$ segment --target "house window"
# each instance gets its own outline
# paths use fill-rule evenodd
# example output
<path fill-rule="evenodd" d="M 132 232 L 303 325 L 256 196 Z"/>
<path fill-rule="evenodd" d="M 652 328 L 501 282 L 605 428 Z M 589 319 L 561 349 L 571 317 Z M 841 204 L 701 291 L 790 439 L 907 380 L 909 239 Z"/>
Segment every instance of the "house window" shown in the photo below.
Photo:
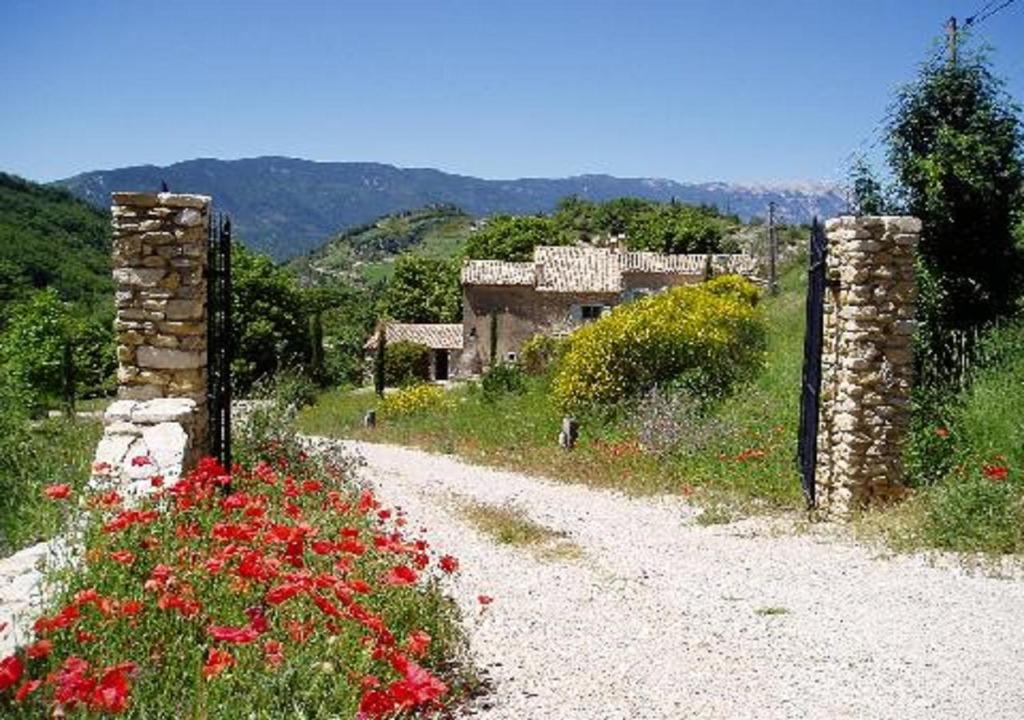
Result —
<path fill-rule="evenodd" d="M 600 318 L 603 312 L 604 306 L 600 305 L 583 305 L 581 308 L 581 319 L 585 322 Z"/>

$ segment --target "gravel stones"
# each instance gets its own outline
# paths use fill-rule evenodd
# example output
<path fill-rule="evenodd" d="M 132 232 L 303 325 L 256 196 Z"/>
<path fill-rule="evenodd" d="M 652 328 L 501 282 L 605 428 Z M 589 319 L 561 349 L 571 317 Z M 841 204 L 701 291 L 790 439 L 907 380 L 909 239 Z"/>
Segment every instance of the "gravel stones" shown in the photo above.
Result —
<path fill-rule="evenodd" d="M 383 502 L 404 508 L 415 527 L 426 526 L 435 551 L 457 555 L 462 571 L 449 590 L 463 611 L 474 659 L 493 685 L 493 692 L 476 702 L 471 716 L 492 720 L 546 718 L 569 720 L 712 718 L 1024 718 L 1024 680 L 1016 670 L 1024 660 L 1024 583 L 968 574 L 959 563 L 944 557 L 906 556 L 880 560 L 871 549 L 852 542 L 842 527 L 826 525 L 798 534 L 786 521 L 758 519 L 703 527 L 693 521 L 699 512 L 677 498 L 636 498 L 469 465 L 448 457 L 388 446 L 346 442 L 367 459 L 360 477 L 377 488 Z M 520 507 L 535 521 L 565 534 L 585 552 L 580 560 L 542 562 L 526 551 L 497 545 L 462 520 L 452 502 L 452 494 L 479 502 Z M 479 594 L 493 595 L 494 603 L 481 610 Z"/>

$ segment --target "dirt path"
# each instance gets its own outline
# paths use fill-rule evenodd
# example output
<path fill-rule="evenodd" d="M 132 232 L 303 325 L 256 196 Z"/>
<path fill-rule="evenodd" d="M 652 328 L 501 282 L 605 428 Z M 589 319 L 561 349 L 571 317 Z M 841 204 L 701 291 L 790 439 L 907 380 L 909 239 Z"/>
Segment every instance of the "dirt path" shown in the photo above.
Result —
<path fill-rule="evenodd" d="M 452 591 L 465 612 L 473 653 L 496 689 L 475 708 L 476 717 L 524 720 L 706 718 L 1024 718 L 1024 582 L 967 573 L 951 562 L 930 563 L 922 556 L 883 559 L 829 529 L 800 534 L 778 531 L 778 524 L 759 519 L 705 528 L 694 522 L 695 511 L 675 498 L 639 499 L 464 464 L 452 458 L 391 446 L 349 443 L 368 460 L 363 472 L 387 503 L 404 507 L 416 524 L 426 526 L 435 547 L 459 556 L 463 570 Z M 452 501 L 453 495 L 495 505 L 513 503 L 537 522 L 564 533 L 584 550 L 582 559 L 545 561 L 522 549 L 498 544 L 466 523 Z M 492 595 L 495 601 L 482 612 L 477 595 Z"/>

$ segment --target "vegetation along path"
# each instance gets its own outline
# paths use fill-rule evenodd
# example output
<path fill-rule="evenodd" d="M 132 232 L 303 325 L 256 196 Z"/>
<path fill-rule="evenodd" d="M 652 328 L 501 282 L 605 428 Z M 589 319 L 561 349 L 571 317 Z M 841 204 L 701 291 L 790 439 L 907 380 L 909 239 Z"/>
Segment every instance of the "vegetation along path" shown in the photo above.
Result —
<path fill-rule="evenodd" d="M 724 525 L 700 525 L 697 510 L 676 497 L 639 498 L 469 465 L 450 457 L 386 445 L 346 442 L 367 460 L 362 475 L 388 503 L 400 506 L 428 527 L 438 547 L 459 557 L 462 572 L 453 592 L 465 615 L 473 657 L 494 691 L 476 701 L 472 714 L 484 718 L 826 718 L 1018 718 L 1024 716 L 1024 610 L 1024 582 L 965 570 L 960 563 L 917 556 L 882 558 L 834 528 L 819 527 L 801 533 L 794 524 L 760 518 Z"/>

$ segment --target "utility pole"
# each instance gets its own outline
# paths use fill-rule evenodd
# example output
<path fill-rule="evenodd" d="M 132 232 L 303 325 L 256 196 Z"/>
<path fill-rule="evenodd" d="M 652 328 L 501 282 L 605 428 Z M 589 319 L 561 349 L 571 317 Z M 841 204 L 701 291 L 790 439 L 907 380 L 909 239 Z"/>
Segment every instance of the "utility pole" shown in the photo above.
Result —
<path fill-rule="evenodd" d="M 955 67 L 957 63 L 957 38 L 958 30 L 956 16 L 951 16 L 948 20 L 946 25 L 947 37 L 947 47 L 949 54 L 950 64 Z"/>
<path fill-rule="evenodd" d="M 775 295 L 778 293 L 777 270 L 777 243 L 775 225 L 775 213 L 776 203 L 770 200 L 769 205 L 768 238 L 769 270 L 769 290 L 771 295 Z"/>

